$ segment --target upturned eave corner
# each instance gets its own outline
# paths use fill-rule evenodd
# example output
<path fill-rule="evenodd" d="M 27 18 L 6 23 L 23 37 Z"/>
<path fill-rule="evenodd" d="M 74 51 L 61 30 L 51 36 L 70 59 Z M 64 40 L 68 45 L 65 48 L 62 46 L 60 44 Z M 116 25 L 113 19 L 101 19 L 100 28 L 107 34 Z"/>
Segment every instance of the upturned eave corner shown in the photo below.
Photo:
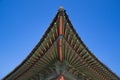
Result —
<path fill-rule="evenodd" d="M 54 79 L 61 80 L 119 80 L 119 79 L 116 74 L 112 73 L 112 71 L 111 71 L 97 59 L 87 47 L 81 39 L 74 28 L 67 14 L 65 9 L 62 7 L 60 7 L 55 17 L 45 33 L 42 38 L 24 61 L 13 71 L 7 76 L 2 80 L 28 80 L 26 79 L 35 80 L 56 80 Z"/>

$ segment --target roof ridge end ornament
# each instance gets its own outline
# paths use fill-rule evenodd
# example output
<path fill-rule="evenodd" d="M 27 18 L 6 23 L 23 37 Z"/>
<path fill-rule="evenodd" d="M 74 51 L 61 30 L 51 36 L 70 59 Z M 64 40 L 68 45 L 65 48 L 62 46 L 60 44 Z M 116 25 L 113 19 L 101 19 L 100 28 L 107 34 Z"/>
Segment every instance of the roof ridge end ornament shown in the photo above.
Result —
<path fill-rule="evenodd" d="M 63 6 L 60 6 L 59 9 L 60 12 L 65 11 Z"/>
<path fill-rule="evenodd" d="M 63 16 L 65 12 L 64 8 L 61 6 L 60 5 L 58 12 L 59 12 L 59 16 Z"/>

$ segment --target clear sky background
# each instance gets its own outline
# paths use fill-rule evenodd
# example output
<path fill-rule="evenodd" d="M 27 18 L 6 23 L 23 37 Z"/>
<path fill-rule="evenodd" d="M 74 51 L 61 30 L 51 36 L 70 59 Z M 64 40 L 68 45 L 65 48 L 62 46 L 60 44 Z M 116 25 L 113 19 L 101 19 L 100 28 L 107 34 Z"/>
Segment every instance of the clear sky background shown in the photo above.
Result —
<path fill-rule="evenodd" d="M 49 26 L 56 14 L 60 6 L 63 6 L 66 10 L 73 25 L 77 32 L 84 42 L 88 47 L 100 61 L 101 61 L 114 72 L 119 76 L 120 76 L 120 0 L 0 0 L 0 79 L 1 79 L 9 73 L 25 59 L 35 46 L 42 37 L 46 30 Z"/>

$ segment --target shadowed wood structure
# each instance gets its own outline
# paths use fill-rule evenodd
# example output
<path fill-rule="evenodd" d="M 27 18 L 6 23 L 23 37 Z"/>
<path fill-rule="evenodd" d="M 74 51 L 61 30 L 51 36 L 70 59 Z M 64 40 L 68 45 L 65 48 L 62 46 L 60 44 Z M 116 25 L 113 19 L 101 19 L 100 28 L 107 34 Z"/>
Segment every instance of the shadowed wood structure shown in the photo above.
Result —
<path fill-rule="evenodd" d="M 35 47 L 24 61 L 9 74 L 2 80 L 120 80 L 120 78 L 109 69 L 95 57 L 91 51 L 86 46 L 78 35 L 70 21 L 67 14 L 66 15 L 66 11 L 61 7 L 47 30 L 40 41 L 39 42 Z"/>

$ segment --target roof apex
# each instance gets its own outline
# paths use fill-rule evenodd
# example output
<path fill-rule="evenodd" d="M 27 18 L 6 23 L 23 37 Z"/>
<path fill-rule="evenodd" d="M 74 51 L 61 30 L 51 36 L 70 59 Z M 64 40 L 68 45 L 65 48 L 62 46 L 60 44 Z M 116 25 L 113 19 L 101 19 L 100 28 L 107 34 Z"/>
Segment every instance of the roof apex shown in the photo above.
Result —
<path fill-rule="evenodd" d="M 62 6 L 60 6 L 59 9 L 59 11 L 64 11 L 64 7 Z"/>

